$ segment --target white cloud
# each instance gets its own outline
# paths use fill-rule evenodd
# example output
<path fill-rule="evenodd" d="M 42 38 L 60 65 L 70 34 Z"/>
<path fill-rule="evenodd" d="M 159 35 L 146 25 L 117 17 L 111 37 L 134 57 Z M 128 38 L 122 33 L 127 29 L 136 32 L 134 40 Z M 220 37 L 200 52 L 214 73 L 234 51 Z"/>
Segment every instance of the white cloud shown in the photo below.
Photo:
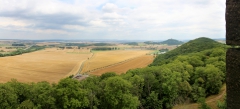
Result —
<path fill-rule="evenodd" d="M 0 38 L 9 38 L 10 31 L 22 31 L 21 33 L 23 38 L 28 38 L 35 37 L 36 40 L 39 35 L 34 36 L 33 34 L 43 33 L 42 37 L 48 36 L 46 35 L 50 33 L 54 39 L 54 35 L 58 38 L 59 35 L 66 35 L 80 34 L 90 38 L 106 38 L 117 39 L 121 38 L 126 39 L 139 39 L 140 35 L 142 40 L 152 38 L 158 39 L 175 38 L 180 38 L 184 39 L 196 36 L 217 37 L 224 37 L 225 29 L 225 21 L 224 17 L 225 9 L 225 0 L 145 0 L 118 0 L 114 1 L 102 0 L 74 0 L 70 3 L 66 0 L 30 0 L 0 0 L 0 32 L 8 31 L 6 36 L 0 36 Z M 28 34 L 28 30 L 33 36 L 24 37 L 24 34 Z M 81 37 L 72 37 L 75 38 L 83 38 Z M 219 30 L 219 33 L 215 32 Z"/>
<path fill-rule="evenodd" d="M 105 12 L 115 12 L 118 8 L 118 6 L 115 6 L 117 5 L 110 3 L 108 3 L 102 7 L 102 10 Z"/>

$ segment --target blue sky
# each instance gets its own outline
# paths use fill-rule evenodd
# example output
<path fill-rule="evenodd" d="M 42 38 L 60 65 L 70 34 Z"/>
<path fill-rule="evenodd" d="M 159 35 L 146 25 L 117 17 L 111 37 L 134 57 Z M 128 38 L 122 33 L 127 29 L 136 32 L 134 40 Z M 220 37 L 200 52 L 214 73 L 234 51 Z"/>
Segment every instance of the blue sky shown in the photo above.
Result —
<path fill-rule="evenodd" d="M 198 37 L 221 38 L 225 38 L 225 0 L 0 0 L 0 39 L 106 39 L 129 40 L 163 40 L 171 38 L 182 40 L 189 39 L 193 39 Z"/>

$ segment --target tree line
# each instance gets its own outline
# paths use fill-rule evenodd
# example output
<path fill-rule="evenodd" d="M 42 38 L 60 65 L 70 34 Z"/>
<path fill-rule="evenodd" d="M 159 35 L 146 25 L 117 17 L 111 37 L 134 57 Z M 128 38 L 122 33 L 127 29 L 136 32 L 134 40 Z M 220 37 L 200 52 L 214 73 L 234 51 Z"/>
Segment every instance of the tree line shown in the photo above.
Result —
<path fill-rule="evenodd" d="M 13 56 L 20 55 L 26 53 L 28 53 L 36 51 L 41 50 L 45 48 L 44 46 L 33 46 L 27 49 L 18 49 L 15 51 L 8 53 L 3 53 L 5 54 L 0 53 L 0 57 Z"/>

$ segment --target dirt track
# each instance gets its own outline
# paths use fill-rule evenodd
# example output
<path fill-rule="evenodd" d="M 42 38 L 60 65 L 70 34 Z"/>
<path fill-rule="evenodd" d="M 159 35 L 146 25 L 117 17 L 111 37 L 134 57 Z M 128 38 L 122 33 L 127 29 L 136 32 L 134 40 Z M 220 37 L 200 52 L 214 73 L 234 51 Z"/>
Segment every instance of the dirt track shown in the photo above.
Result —
<path fill-rule="evenodd" d="M 210 96 L 207 98 L 206 99 L 206 103 L 213 109 L 218 109 L 217 107 L 217 103 L 218 99 L 219 101 L 223 99 L 226 93 L 226 85 L 225 83 L 221 89 L 219 94 Z M 198 106 L 200 106 L 196 103 L 191 103 L 193 104 L 178 105 L 173 108 L 174 109 L 198 109 Z"/>
<path fill-rule="evenodd" d="M 9 81 L 13 78 L 17 79 L 18 81 L 25 82 L 36 82 L 43 81 L 54 82 L 58 82 L 60 79 L 72 74 L 76 74 L 75 73 L 81 64 L 81 62 L 87 59 L 91 56 L 91 53 L 87 54 L 76 54 L 66 53 L 66 52 L 62 50 L 50 49 L 45 49 L 47 50 L 36 51 L 38 52 L 29 53 L 21 55 L 8 57 L 1 57 L 0 60 L 0 68 L 1 66 L 0 75 L 0 82 L 5 82 Z"/>

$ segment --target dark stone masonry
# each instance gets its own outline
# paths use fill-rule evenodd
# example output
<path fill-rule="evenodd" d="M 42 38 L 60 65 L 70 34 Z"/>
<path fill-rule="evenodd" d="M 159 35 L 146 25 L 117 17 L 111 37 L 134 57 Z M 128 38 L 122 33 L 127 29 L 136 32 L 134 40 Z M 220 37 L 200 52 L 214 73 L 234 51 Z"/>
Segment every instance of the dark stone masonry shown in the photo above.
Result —
<path fill-rule="evenodd" d="M 228 49 L 226 58 L 227 76 L 226 74 L 227 90 L 227 105 L 228 109 L 240 109 L 240 71 L 240 58 L 239 53 L 240 55 L 240 49 L 233 48 L 229 48 L 231 49 Z"/>
<path fill-rule="evenodd" d="M 226 23 L 226 44 L 231 45 L 233 48 L 228 49 L 226 57 L 226 69 L 227 75 L 226 73 L 227 92 L 227 109 L 240 109 L 240 48 L 234 47 L 235 46 L 240 46 L 240 0 L 226 0 L 226 11 L 225 15 Z"/>
<path fill-rule="evenodd" d="M 226 43 L 229 45 L 240 45 L 240 0 L 227 0 L 226 3 L 226 12 L 225 16 L 226 22 Z"/>

